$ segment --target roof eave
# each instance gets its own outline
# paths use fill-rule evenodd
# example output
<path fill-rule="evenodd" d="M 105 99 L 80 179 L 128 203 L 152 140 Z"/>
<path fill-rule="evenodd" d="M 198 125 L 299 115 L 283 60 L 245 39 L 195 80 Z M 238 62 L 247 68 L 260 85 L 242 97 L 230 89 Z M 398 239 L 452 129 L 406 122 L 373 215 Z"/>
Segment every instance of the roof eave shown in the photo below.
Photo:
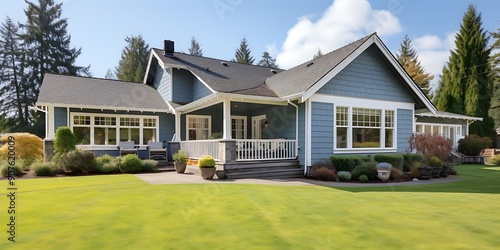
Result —
<path fill-rule="evenodd" d="M 70 104 L 57 103 L 43 102 L 38 102 L 34 105 L 37 106 L 50 106 L 67 108 L 86 109 L 108 110 L 133 111 L 143 112 L 164 113 L 173 113 L 173 110 L 169 109 L 153 109 L 149 108 L 145 109 L 141 108 L 125 107 L 120 107 L 102 106 L 92 105 Z"/>

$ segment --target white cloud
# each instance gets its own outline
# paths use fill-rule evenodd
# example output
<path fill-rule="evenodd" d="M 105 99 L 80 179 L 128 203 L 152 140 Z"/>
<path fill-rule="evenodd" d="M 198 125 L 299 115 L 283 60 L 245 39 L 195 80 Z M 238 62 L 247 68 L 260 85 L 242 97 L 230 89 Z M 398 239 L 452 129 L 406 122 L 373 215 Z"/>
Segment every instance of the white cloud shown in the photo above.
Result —
<path fill-rule="evenodd" d="M 311 59 L 319 48 L 326 53 L 345 45 L 363 36 L 376 31 L 381 36 L 394 34 L 402 30 L 399 20 L 395 15 L 386 10 L 373 10 L 368 0 L 334 0 L 332 4 L 316 22 L 311 21 L 310 17 L 302 17 L 297 22 L 289 31 L 281 49 L 276 58 L 279 65 L 283 68 L 289 68 Z"/>

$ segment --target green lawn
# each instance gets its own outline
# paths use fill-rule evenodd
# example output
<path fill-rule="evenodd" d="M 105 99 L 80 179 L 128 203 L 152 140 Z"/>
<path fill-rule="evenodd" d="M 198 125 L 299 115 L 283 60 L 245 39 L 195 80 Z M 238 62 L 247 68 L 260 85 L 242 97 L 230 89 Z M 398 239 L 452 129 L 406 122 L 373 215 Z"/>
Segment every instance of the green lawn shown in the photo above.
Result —
<path fill-rule="evenodd" d="M 0 192 L 2 235 L 0 242 L 0 249 L 274 249 L 497 249 L 500 244 L 500 172 L 498 168 L 486 169 L 482 166 L 459 166 L 461 182 L 406 187 L 356 188 L 332 188 L 317 186 L 291 186 L 228 184 L 148 185 L 132 175 L 74 177 L 18 180 L 17 209 L 17 243 L 7 242 L 6 224 L 8 220 L 7 213 L 6 181 L 2 181 Z"/>

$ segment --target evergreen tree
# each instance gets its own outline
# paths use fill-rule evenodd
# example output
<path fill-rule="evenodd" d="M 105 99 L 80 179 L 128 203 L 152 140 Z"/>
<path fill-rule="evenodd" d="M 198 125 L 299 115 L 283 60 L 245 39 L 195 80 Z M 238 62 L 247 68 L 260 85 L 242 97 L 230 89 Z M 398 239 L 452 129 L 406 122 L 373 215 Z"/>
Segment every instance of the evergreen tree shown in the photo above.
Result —
<path fill-rule="evenodd" d="M 4 122 L 10 121 L 12 126 L 19 126 L 24 127 L 28 125 L 28 118 L 27 114 L 28 106 L 26 102 L 27 96 L 25 66 L 25 55 L 22 50 L 21 45 L 22 42 L 19 36 L 19 28 L 8 16 L 0 28 L 0 91 L 3 95 L 0 95 L 0 116 L 6 117 L 10 117 L 10 119 L 5 118 Z"/>
<path fill-rule="evenodd" d="M 492 90 L 492 96 L 490 106 L 489 114 L 493 119 L 495 124 L 495 128 L 500 127 L 500 51 L 491 56 L 492 70 L 492 79 L 493 83 Z M 492 46 L 492 50 L 497 51 L 500 49 L 500 27 L 497 31 L 491 34 L 495 40 Z"/>
<path fill-rule="evenodd" d="M 424 67 L 419 62 L 417 54 L 412 46 L 410 38 L 406 34 L 404 39 L 400 46 L 399 52 L 396 56 L 397 60 L 403 67 L 413 80 L 423 91 L 428 96 L 430 92 L 430 81 L 435 77 L 429 73 L 425 73 Z"/>
<path fill-rule="evenodd" d="M 254 58 L 250 55 L 251 51 L 249 48 L 248 42 L 244 36 L 240 43 L 240 47 L 235 51 L 235 59 L 231 59 L 231 61 L 240 63 L 245 64 L 253 64 L 254 60 Z"/>
<path fill-rule="evenodd" d="M 199 56 L 203 56 L 203 51 L 200 45 L 195 38 L 196 37 L 192 37 L 191 40 L 191 44 L 189 49 L 188 47 L 189 53 L 190 55 Z"/>
<path fill-rule="evenodd" d="M 258 63 L 259 66 L 269 67 L 274 68 L 278 68 L 278 66 L 276 63 L 276 59 L 273 59 L 271 55 L 266 51 L 262 53 L 262 58 Z"/>
<path fill-rule="evenodd" d="M 471 4 L 464 15 L 459 31 L 455 38 L 455 43 L 456 49 L 452 51 L 447 64 L 443 70 L 443 75 L 440 81 L 440 94 L 437 107 L 441 110 L 483 118 L 482 122 L 476 121 L 470 127 L 470 134 L 476 134 L 480 136 L 491 136 L 493 132 L 493 120 L 488 114 L 490 107 L 492 84 L 491 78 L 489 74 L 491 67 L 489 61 L 490 50 L 487 45 L 489 38 L 482 27 L 481 14 L 476 12 L 475 6 Z"/>
<path fill-rule="evenodd" d="M 108 69 L 104 78 L 107 79 L 116 79 L 116 78 L 112 70 L 110 69 Z"/>
<path fill-rule="evenodd" d="M 320 48 L 319 47 L 317 51 L 313 56 L 313 60 L 322 56 L 323 56 L 323 54 Z"/>
<path fill-rule="evenodd" d="M 67 33 L 67 19 L 61 18 L 62 10 L 62 3 L 55 4 L 53 0 L 38 0 L 37 4 L 27 1 L 28 7 L 24 12 L 27 18 L 26 23 L 21 25 L 23 32 L 21 36 L 24 42 L 25 46 L 24 52 L 26 56 L 27 68 L 29 72 L 27 80 L 27 100 L 25 100 L 26 107 L 34 104 L 37 98 L 44 73 L 49 72 L 68 75 L 90 75 L 88 67 L 75 66 L 75 62 L 77 58 L 81 53 L 81 48 L 78 49 L 70 47 L 71 37 Z M 32 123 L 36 131 L 32 131 L 39 135 L 43 134 L 43 117 L 39 117 L 40 113 L 32 112 L 30 116 L 30 123 Z M 24 112 L 27 117 L 28 115 L 27 107 Z"/>
<path fill-rule="evenodd" d="M 149 48 L 149 44 L 146 44 L 141 35 L 137 36 L 126 37 L 125 40 L 127 42 L 127 46 L 122 50 L 121 58 L 118 66 L 116 69 L 116 78 L 123 81 L 139 82 L 143 81 L 147 65 Z"/>

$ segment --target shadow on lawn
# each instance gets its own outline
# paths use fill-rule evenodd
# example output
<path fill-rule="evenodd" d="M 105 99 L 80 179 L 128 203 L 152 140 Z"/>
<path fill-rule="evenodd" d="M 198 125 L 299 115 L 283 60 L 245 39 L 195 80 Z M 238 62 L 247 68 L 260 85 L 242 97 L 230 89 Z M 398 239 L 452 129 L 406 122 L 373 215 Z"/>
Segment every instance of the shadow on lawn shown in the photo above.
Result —
<path fill-rule="evenodd" d="M 496 194 L 500 194 L 500 167 L 496 166 L 474 165 L 459 165 L 454 167 L 458 171 L 458 176 L 453 176 L 450 178 L 459 178 L 459 181 L 431 184 L 421 184 L 427 181 L 419 181 L 418 185 L 393 184 L 389 183 L 378 186 L 355 187 L 343 186 L 330 186 L 331 188 L 353 192 L 434 192 L 457 193 L 475 193 Z"/>

